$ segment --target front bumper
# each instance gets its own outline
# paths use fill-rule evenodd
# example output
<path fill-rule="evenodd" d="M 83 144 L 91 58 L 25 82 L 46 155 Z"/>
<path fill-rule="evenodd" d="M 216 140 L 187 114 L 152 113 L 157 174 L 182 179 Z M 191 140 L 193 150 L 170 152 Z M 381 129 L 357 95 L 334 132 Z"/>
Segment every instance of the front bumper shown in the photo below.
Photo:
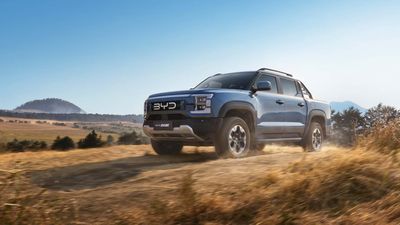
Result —
<path fill-rule="evenodd" d="M 204 139 L 196 135 L 191 127 L 187 125 L 180 125 L 179 127 L 175 127 L 171 130 L 157 130 L 147 125 L 143 125 L 143 130 L 145 134 L 153 139 L 160 140 L 171 140 L 200 141 L 204 141 Z"/>
<path fill-rule="evenodd" d="M 189 118 L 182 120 L 167 120 L 172 123 L 172 129 L 168 130 L 159 130 L 154 127 L 154 123 L 159 121 L 145 120 L 143 126 L 143 130 L 146 135 L 155 140 L 160 140 L 181 141 L 185 143 L 211 143 L 214 141 L 216 133 L 222 123 L 222 118 Z"/>

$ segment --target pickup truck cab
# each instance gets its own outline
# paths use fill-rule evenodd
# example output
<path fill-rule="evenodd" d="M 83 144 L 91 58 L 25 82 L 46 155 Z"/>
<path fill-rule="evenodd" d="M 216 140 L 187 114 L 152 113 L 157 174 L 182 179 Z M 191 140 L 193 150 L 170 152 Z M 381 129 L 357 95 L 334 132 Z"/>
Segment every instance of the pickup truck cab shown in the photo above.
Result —
<path fill-rule="evenodd" d="M 303 83 L 287 73 L 271 69 L 263 68 L 256 71 L 252 71 L 217 74 L 206 79 L 194 88 L 188 90 L 162 93 L 150 95 L 144 104 L 144 122 L 143 127 L 144 133 L 150 137 L 152 146 L 156 153 L 163 155 L 180 153 L 184 145 L 200 146 L 215 146 L 216 153 L 220 156 L 237 158 L 247 156 L 250 151 L 262 149 L 266 143 L 275 142 L 288 142 L 300 144 L 306 151 L 320 151 L 325 138 L 330 135 L 331 121 L 331 110 L 329 104 L 314 99 L 312 95 Z"/>

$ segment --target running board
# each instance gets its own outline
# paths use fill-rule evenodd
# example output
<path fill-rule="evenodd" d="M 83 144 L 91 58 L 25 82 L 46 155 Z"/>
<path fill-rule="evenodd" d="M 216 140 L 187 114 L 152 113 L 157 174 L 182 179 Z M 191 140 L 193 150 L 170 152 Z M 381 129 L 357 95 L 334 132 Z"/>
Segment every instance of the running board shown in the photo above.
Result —
<path fill-rule="evenodd" d="M 257 139 L 257 142 L 293 142 L 300 141 L 303 139 L 301 138 L 273 138 L 271 139 Z"/>

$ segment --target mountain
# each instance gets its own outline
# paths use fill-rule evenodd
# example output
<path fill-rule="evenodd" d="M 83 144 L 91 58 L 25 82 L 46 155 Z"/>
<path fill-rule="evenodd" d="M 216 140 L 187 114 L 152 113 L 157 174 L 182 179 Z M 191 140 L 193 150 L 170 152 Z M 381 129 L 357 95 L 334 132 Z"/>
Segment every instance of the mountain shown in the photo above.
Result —
<path fill-rule="evenodd" d="M 64 100 L 55 98 L 46 98 L 48 99 L 35 100 L 27 102 L 13 110 L 16 112 L 23 112 L 42 113 L 63 114 L 82 113 L 86 113 L 82 109 L 74 104 Z"/>
<path fill-rule="evenodd" d="M 332 110 L 334 110 L 336 112 L 342 112 L 347 109 L 351 107 L 353 107 L 360 110 L 360 112 L 364 113 L 367 112 L 367 109 L 353 102 L 349 101 L 344 101 L 342 102 L 332 102 L 330 103 Z"/>
<path fill-rule="evenodd" d="M 9 110 L 0 110 L 0 117 L 5 117 L 22 118 L 29 119 L 48 120 L 69 121 L 92 122 L 126 122 L 143 123 L 144 120 L 143 115 L 136 115 L 135 114 L 125 115 L 100 114 L 73 113 L 67 113 L 63 114 L 57 113 L 44 113 L 24 112 L 20 112 Z"/>

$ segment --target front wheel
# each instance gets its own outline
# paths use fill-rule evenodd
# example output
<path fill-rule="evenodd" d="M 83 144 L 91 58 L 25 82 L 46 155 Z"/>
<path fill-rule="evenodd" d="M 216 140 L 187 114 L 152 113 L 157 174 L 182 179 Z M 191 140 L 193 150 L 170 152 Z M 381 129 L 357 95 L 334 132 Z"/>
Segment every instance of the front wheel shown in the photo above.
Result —
<path fill-rule="evenodd" d="M 310 124 L 310 128 L 307 135 L 306 136 L 304 141 L 303 142 L 302 146 L 305 151 L 312 152 L 320 151 L 322 147 L 324 139 L 323 132 L 323 130 L 321 126 L 318 122 L 313 122 Z"/>
<path fill-rule="evenodd" d="M 159 141 L 151 140 L 151 143 L 152 147 L 157 154 L 160 155 L 172 155 L 179 154 L 182 150 L 183 146 L 182 144 L 178 142 L 166 141 Z"/>
<path fill-rule="evenodd" d="M 251 143 L 250 142 L 251 138 L 250 131 L 246 122 L 242 119 L 238 117 L 230 117 L 225 119 L 224 120 L 223 124 L 218 134 L 216 140 L 215 147 L 216 153 L 221 157 L 235 158 L 239 158 L 247 156 L 250 150 Z"/>

